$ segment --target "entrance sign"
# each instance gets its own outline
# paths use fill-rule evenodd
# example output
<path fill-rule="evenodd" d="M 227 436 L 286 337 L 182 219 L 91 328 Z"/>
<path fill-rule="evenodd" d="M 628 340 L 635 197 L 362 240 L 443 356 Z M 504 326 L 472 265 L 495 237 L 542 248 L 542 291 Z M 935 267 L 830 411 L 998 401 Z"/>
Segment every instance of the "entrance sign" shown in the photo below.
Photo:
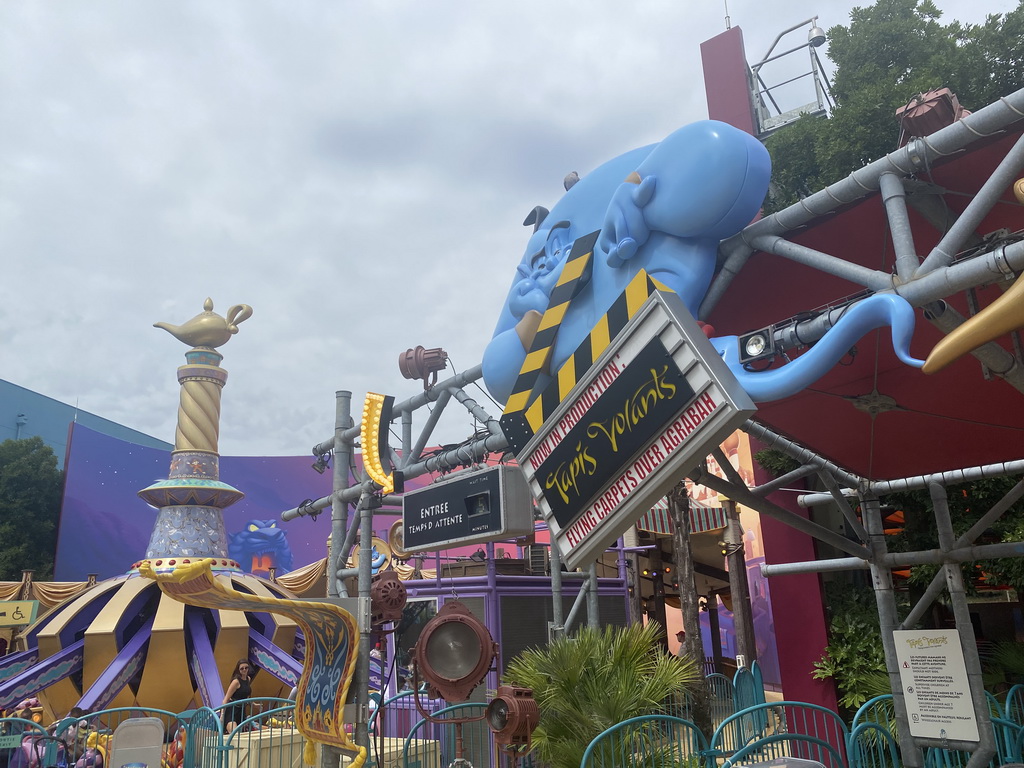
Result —
<path fill-rule="evenodd" d="M 893 632 L 901 681 L 907 709 L 911 736 L 923 738 L 956 740 L 976 742 L 980 739 L 959 634 L 954 630 L 900 630 Z"/>
<path fill-rule="evenodd" d="M 567 566 L 571 569 L 590 563 L 754 412 L 755 406 L 677 296 L 655 291 L 516 457 Z"/>
<path fill-rule="evenodd" d="M 534 532 L 533 506 L 525 480 L 517 468 L 500 465 L 465 474 L 413 491 L 406 492 L 403 498 L 403 549 L 408 552 L 432 551 L 450 546 L 481 543 L 528 535 Z"/>

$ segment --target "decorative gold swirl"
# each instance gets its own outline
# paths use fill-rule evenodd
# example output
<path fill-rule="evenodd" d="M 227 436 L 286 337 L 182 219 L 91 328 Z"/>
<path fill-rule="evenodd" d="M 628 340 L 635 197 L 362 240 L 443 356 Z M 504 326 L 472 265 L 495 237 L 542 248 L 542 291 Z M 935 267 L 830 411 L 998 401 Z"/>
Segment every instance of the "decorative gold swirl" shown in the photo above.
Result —
<path fill-rule="evenodd" d="M 1022 276 L 1001 296 L 980 312 L 969 319 L 937 343 L 928 356 L 922 370 L 926 374 L 937 372 L 956 360 L 980 346 L 1008 332 L 1024 327 L 1024 276 Z"/>
<path fill-rule="evenodd" d="M 218 446 L 221 395 L 222 383 L 208 380 L 187 379 L 182 381 L 175 442 L 175 450 L 199 450 L 218 453 Z"/>

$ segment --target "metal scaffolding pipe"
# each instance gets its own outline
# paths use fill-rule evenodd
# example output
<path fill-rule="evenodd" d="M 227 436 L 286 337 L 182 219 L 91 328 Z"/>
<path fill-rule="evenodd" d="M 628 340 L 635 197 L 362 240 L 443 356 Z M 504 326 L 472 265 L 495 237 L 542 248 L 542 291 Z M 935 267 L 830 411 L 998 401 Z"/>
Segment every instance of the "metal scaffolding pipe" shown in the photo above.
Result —
<path fill-rule="evenodd" d="M 403 468 L 406 479 L 430 472 L 440 471 L 454 467 L 481 461 L 490 453 L 503 451 L 509 446 L 503 433 L 499 435 L 493 434 L 486 438 L 472 440 L 463 445 Z M 282 521 L 289 521 L 305 515 L 313 514 L 331 505 L 334 495 L 344 501 L 352 502 L 357 500 L 364 489 L 374 486 L 372 481 L 367 480 L 360 484 L 281 513 Z"/>
<path fill-rule="evenodd" d="M 899 287 L 895 291 L 915 307 L 925 306 L 963 290 L 1011 279 L 1024 270 L 1024 242 L 1016 242 L 1001 246 L 951 265 L 944 269 L 926 273 Z"/>
<path fill-rule="evenodd" d="M 830 474 L 823 471 L 818 473 L 819 478 L 825 486 L 842 513 L 848 525 L 859 541 L 868 542 L 868 535 L 854 511 L 844 496 L 842 490 Z"/>
<path fill-rule="evenodd" d="M 482 364 L 470 368 L 464 371 L 436 384 L 423 392 L 393 405 L 393 413 L 400 413 L 404 411 L 414 411 L 421 407 L 437 400 L 443 391 L 459 389 L 479 379 L 482 375 Z M 313 455 L 319 455 L 330 450 L 334 439 L 319 443 L 313 449 Z M 359 435 L 359 424 L 344 433 L 347 438 L 354 439 Z"/>
<path fill-rule="evenodd" d="M 821 505 L 835 503 L 835 498 L 831 493 L 821 492 L 814 492 L 812 493 L 802 494 L 797 496 L 797 505 L 803 508 L 810 508 Z M 844 497 L 852 497 L 857 495 L 855 490 L 844 488 L 840 490 Z"/>
<path fill-rule="evenodd" d="M 369 736 L 368 725 L 369 713 L 368 706 L 370 685 L 369 664 L 373 641 L 373 635 L 370 620 L 370 590 L 372 578 L 372 565 L 370 553 L 373 534 L 372 525 L 372 495 L 365 493 L 358 504 L 359 514 L 361 549 L 358 565 L 358 613 L 356 620 L 359 631 L 359 652 L 355 664 L 355 671 L 352 681 L 355 692 L 355 700 L 358 716 L 354 724 L 354 740 L 357 745 L 369 747 Z"/>
<path fill-rule="evenodd" d="M 549 563 L 551 574 L 552 609 L 551 636 L 552 640 L 562 637 L 565 633 L 563 597 L 563 589 L 561 557 L 557 544 L 551 544 L 549 548 Z"/>
<path fill-rule="evenodd" d="M 923 275 L 950 264 L 954 257 L 1008 187 L 1015 181 L 1024 165 L 1024 135 L 1022 135 L 1002 160 L 938 244 L 933 249 L 917 269 L 917 275 Z M 927 142 L 927 138 L 920 140 Z"/>
<path fill-rule="evenodd" d="M 960 291 L 1012 278 L 1024 270 L 1024 240 L 1000 247 L 895 287 L 890 285 L 876 292 L 881 293 L 896 293 L 916 307 L 925 307 L 939 319 L 942 314 L 935 305 L 942 300 Z M 850 303 L 827 308 L 810 319 L 777 324 L 773 336 L 776 350 L 803 347 L 820 339 L 849 309 Z M 944 330 L 950 330 L 964 321 L 956 314 L 949 317 L 957 319 L 948 329 L 937 323 Z M 1011 364 L 996 365 L 997 370 L 1007 371 Z M 1013 355 L 1006 354 L 1011 360 Z"/>
<path fill-rule="evenodd" d="M 887 273 L 871 269 L 787 240 L 777 235 L 760 235 L 751 239 L 750 244 L 760 251 L 776 255 L 836 276 L 874 291 L 881 291 L 892 287 L 892 277 Z"/>
<path fill-rule="evenodd" d="M 979 768 L 988 764 L 992 756 L 996 753 L 995 740 L 988 703 L 985 694 L 981 665 L 969 610 L 963 576 L 959 564 L 944 562 L 943 567 L 946 578 L 947 588 L 963 653 L 969 687 L 979 734 L 979 740 L 964 768 Z M 941 549 L 947 552 L 953 547 L 955 536 L 951 522 L 945 486 L 930 482 L 928 488 L 933 504 L 937 538 Z"/>
<path fill-rule="evenodd" d="M 857 487 L 863 482 L 861 478 L 845 470 L 810 450 L 789 439 L 782 436 L 765 426 L 753 420 L 749 420 L 740 428 L 770 448 L 774 448 L 783 452 L 795 459 L 802 464 L 809 464 L 821 470 L 826 471 L 850 487 Z"/>
<path fill-rule="evenodd" d="M 1024 474 L 1024 460 L 1014 460 L 969 468 L 953 470 L 929 475 L 923 475 L 888 481 L 875 481 L 870 483 L 872 491 L 881 496 L 892 492 L 926 488 L 929 484 L 934 483 L 947 486 L 976 480 L 1009 475 Z"/>
<path fill-rule="evenodd" d="M 403 463 L 407 465 L 419 459 L 440 417 L 451 398 L 451 390 L 444 389 L 439 395 L 434 408 L 429 414 L 417 440 L 411 447 Z M 412 415 L 412 410 L 401 411 L 404 420 L 406 414 Z"/>
<path fill-rule="evenodd" d="M 351 422 L 351 392 L 344 390 L 336 392 L 335 436 L 332 448 L 334 459 L 332 471 L 332 490 L 344 487 L 349 482 L 349 468 L 352 450 L 351 444 L 343 439 L 342 434 Z M 348 552 L 343 548 L 342 543 L 349 519 L 349 504 L 339 499 L 334 499 L 332 493 L 331 510 L 331 542 L 328 554 L 328 575 L 338 567 L 338 561 Z M 332 597 L 340 596 L 336 581 L 328 577 L 327 594 Z"/>
<path fill-rule="evenodd" d="M 589 592 L 595 585 L 588 577 L 581 585 L 562 629 L 563 634 L 568 634 L 572 629 L 583 606 L 587 604 Z"/>
<path fill-rule="evenodd" d="M 1003 542 L 995 544 L 977 545 L 955 548 L 948 550 L 935 549 L 906 553 L 890 553 L 883 561 L 885 565 L 895 568 L 927 564 L 939 564 L 949 562 L 958 563 L 1009 557 L 1019 557 L 1024 555 L 1024 542 Z"/>
<path fill-rule="evenodd" d="M 926 488 L 929 482 L 938 482 L 944 485 L 952 485 L 982 479 L 1010 475 L 1024 474 L 1024 459 L 955 470 L 939 473 L 885 481 L 874 481 L 870 483 L 871 489 L 882 496 L 888 493 Z M 796 498 L 799 506 L 807 508 L 822 504 L 835 502 L 831 494 L 819 493 L 802 494 Z M 853 490 L 845 490 L 844 495 L 856 495 Z"/>
<path fill-rule="evenodd" d="M 1004 542 L 996 544 L 958 547 L 947 551 L 935 549 L 906 553 L 887 553 L 879 559 L 879 565 L 892 569 L 927 564 L 934 565 L 949 562 L 959 563 L 972 561 L 1024 556 L 1024 542 Z M 800 573 L 828 572 L 866 569 L 870 567 L 870 562 L 864 558 L 848 557 L 779 564 L 763 564 L 760 569 L 765 576 L 773 576 Z"/>
<path fill-rule="evenodd" d="M 1015 503 L 1024 495 L 1024 480 L 1021 480 L 1012 488 L 984 515 L 966 532 L 956 541 L 954 547 L 962 547 L 973 543 L 989 526 L 1000 518 Z"/>
<path fill-rule="evenodd" d="M 878 498 L 862 486 L 860 501 L 865 525 L 870 541 L 872 585 L 879 619 L 880 633 L 893 700 L 894 712 L 898 733 L 898 740 L 904 765 L 908 768 L 920 768 L 923 764 L 923 754 L 911 735 L 909 719 L 896 654 L 894 631 L 899 624 L 898 610 L 895 601 L 891 570 L 879 564 L 887 553 L 887 546 Z"/>
<path fill-rule="evenodd" d="M 591 563 L 588 569 L 588 585 L 587 596 L 588 626 L 593 629 L 598 629 L 600 625 L 598 585 L 597 565 L 596 561 Z"/>
<path fill-rule="evenodd" d="M 870 568 L 870 563 L 865 559 L 854 557 L 835 558 L 779 564 L 762 563 L 760 569 L 763 576 L 768 577 L 783 575 L 832 572 L 856 570 L 865 570 Z"/>
<path fill-rule="evenodd" d="M 779 521 L 795 529 L 827 543 L 843 552 L 860 557 L 867 557 L 869 553 L 867 549 L 847 539 L 838 533 L 752 494 L 747 488 L 737 486 L 705 471 L 695 470 L 690 476 L 695 483 L 702 484 L 726 496 L 732 500 Z"/>
<path fill-rule="evenodd" d="M 406 477 L 415 477 L 425 473 L 445 470 L 454 467 L 481 461 L 490 453 L 499 452 L 504 452 L 508 445 L 507 439 L 502 435 L 492 435 L 483 439 L 475 439 L 462 446 L 443 452 L 411 466 L 406 469 Z"/>
<path fill-rule="evenodd" d="M 895 252 L 897 274 L 902 282 L 907 282 L 913 277 L 920 263 L 915 246 L 907 208 L 906 191 L 902 179 L 894 173 L 886 172 L 879 177 L 880 193 L 886 212 Z"/>
<path fill-rule="evenodd" d="M 339 555 L 333 564 L 334 572 L 328 571 L 328 578 L 334 577 L 336 581 L 336 590 L 339 595 L 348 593 L 343 580 L 349 576 L 358 576 L 358 569 L 347 569 L 348 554 L 352 551 L 361 525 L 362 515 L 362 505 L 367 503 L 373 486 L 362 490 L 356 509 L 356 514 L 352 517 L 344 538 L 338 549 Z"/>
<path fill-rule="evenodd" d="M 490 436 L 500 436 L 504 439 L 504 433 L 498 420 L 494 418 L 480 405 L 462 389 L 458 389 L 454 391 L 454 397 L 473 417 L 477 421 L 484 424 Z"/>
<path fill-rule="evenodd" d="M 793 482 L 801 480 L 809 475 L 814 474 L 818 471 L 817 468 L 811 465 L 804 464 L 796 469 L 789 472 L 770 481 L 750 489 L 753 494 L 762 497 L 781 489 Z"/>
<path fill-rule="evenodd" d="M 910 629 L 915 628 L 929 608 L 945 589 L 945 574 L 940 570 L 933 577 L 929 585 L 900 625 L 899 629 Z"/>
<path fill-rule="evenodd" d="M 841 206 L 863 198 L 877 189 L 881 175 L 888 172 L 902 177 L 912 174 L 942 158 L 1010 126 L 1024 117 L 1024 88 L 993 103 L 922 139 L 916 140 L 783 210 L 761 219 L 720 245 L 721 267 L 699 309 L 698 319 L 706 319 L 725 293 L 732 280 L 740 272 L 754 250 L 751 244 L 753 238 L 762 235 L 781 235 L 807 224 L 816 218 L 832 212 Z"/>

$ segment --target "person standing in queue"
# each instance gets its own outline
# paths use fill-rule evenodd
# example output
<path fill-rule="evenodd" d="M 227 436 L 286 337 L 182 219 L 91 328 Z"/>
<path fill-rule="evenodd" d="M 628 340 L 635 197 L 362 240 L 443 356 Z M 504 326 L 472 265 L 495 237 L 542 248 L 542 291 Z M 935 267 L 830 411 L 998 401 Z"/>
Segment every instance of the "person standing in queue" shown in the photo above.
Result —
<path fill-rule="evenodd" d="M 251 665 L 247 659 L 238 660 L 224 697 L 222 705 L 234 704 L 223 712 L 225 712 L 226 733 L 231 733 L 236 726 L 245 718 L 244 704 L 238 703 L 251 698 L 251 678 L 250 673 Z"/>

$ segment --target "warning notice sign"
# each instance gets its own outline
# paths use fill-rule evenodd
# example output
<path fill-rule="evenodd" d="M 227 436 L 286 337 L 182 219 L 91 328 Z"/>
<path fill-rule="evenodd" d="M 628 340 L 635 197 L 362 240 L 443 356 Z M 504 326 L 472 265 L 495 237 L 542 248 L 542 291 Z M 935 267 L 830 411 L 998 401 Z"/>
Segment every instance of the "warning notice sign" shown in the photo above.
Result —
<path fill-rule="evenodd" d="M 978 742 L 979 733 L 971 696 L 960 638 L 956 630 L 904 630 L 893 632 L 902 686 L 908 713 L 910 732 L 914 737 L 970 741 Z"/>

